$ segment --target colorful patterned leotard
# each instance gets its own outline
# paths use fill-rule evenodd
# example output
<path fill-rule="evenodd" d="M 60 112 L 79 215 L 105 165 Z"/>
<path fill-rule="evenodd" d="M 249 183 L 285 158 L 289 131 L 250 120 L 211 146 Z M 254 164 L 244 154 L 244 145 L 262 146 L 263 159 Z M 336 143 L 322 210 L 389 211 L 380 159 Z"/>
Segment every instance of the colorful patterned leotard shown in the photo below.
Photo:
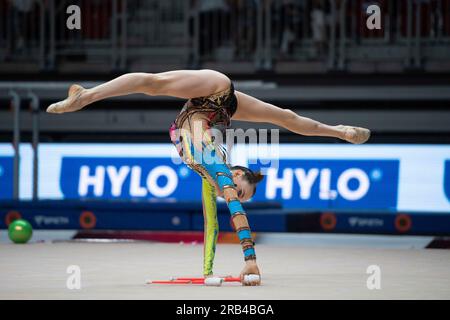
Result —
<path fill-rule="evenodd" d="M 234 87 L 232 83 L 228 89 L 209 96 L 189 99 L 171 126 L 170 131 L 171 140 L 183 161 L 203 178 L 203 189 L 213 190 L 212 194 L 215 202 L 215 191 L 217 187 L 222 192 L 231 213 L 232 223 L 236 230 L 244 252 L 245 260 L 256 259 L 254 244 L 245 212 L 238 198 L 230 167 L 227 162 L 226 152 L 217 140 L 217 132 L 224 134 L 225 129 L 229 128 L 232 117 L 237 108 L 237 101 L 234 91 Z M 217 234 L 218 230 L 214 229 L 213 235 L 207 235 L 217 241 Z M 216 188 L 206 188 L 207 183 Z M 205 208 L 205 196 L 203 196 L 204 212 Z M 207 236 L 205 233 L 205 246 Z M 217 218 L 213 222 L 217 224 Z"/>

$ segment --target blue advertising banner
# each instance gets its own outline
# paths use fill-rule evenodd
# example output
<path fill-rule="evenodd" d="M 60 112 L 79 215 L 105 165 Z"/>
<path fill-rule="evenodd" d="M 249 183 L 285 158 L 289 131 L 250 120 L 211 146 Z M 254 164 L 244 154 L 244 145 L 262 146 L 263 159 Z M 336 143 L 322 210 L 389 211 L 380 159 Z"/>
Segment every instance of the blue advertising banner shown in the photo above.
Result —
<path fill-rule="evenodd" d="M 257 189 L 254 199 L 259 201 L 270 200 L 283 202 L 284 207 L 323 209 L 331 208 L 338 209 L 396 209 L 399 172 L 399 160 L 352 160 L 323 160 L 319 159 L 301 160 L 288 160 L 280 159 L 278 168 L 269 168 L 266 173 L 266 179 Z M 256 171 L 256 167 L 251 166 Z"/>
<path fill-rule="evenodd" d="M 0 199 L 11 199 L 13 196 L 13 157 L 8 157 L 0 156 Z"/>
<path fill-rule="evenodd" d="M 444 179 L 443 183 L 444 191 L 449 202 L 450 202 L 450 160 L 446 160 L 448 161 L 445 161 L 444 174 Z"/>
<path fill-rule="evenodd" d="M 361 145 L 339 144 L 279 144 L 268 152 L 263 145 L 249 145 L 237 144 L 231 150 L 230 157 L 232 165 L 244 165 L 256 170 L 262 169 L 266 177 L 258 186 L 252 201 L 279 201 L 285 208 L 355 210 L 371 210 L 450 213 L 450 145 Z M 38 194 L 40 199 L 137 199 L 173 201 L 201 201 L 201 178 L 181 162 L 172 144 L 72 144 L 42 143 L 39 148 L 39 183 Z M 9 144 L 0 144 L 0 199 L 12 199 L 13 152 Z M 20 199 L 31 199 L 32 191 L 32 148 L 27 144 L 22 144 L 20 168 Z"/>
<path fill-rule="evenodd" d="M 170 158 L 152 158 L 136 157 L 132 158 L 112 157 L 63 157 L 60 176 L 60 184 L 64 199 L 91 198 L 110 199 L 118 198 L 122 199 L 143 198 L 149 199 L 153 198 L 162 199 L 171 198 L 175 200 L 190 200 L 195 197 L 200 198 L 201 178 L 184 164 L 174 164 Z"/>

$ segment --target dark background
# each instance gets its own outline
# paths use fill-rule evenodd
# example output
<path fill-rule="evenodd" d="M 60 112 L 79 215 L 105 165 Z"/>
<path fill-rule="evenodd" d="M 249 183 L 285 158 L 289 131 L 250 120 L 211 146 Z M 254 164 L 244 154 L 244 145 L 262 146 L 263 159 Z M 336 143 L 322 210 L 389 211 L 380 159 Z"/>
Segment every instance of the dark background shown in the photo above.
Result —
<path fill-rule="evenodd" d="M 267 101 L 330 124 L 350 124 L 368 127 L 374 132 L 370 143 L 450 143 L 450 0 L 408 0 L 391 1 L 335 0 L 246 0 L 170 0 L 165 1 L 113 0 L 78 1 L 24 0 L 20 1 L 0 0 L 0 141 L 9 142 L 12 138 L 13 119 L 10 105 L 13 92 L 19 95 L 24 112 L 21 117 L 22 141 L 30 141 L 32 122 L 28 108 L 34 93 L 38 98 L 39 109 L 44 111 L 48 104 L 64 98 L 70 84 L 75 82 L 89 86 L 127 72 L 159 72 L 177 69 L 211 68 L 224 72 L 236 82 L 237 89 Z M 162 97 L 130 96 L 99 102 L 80 113 L 55 119 L 43 113 L 40 117 L 41 142 L 168 142 L 168 128 L 184 101 Z M 367 7 L 376 3 L 381 9 L 381 30 L 370 30 L 366 27 Z M 71 3 L 81 7 L 81 30 L 69 30 L 66 25 L 69 15 L 66 10 Z M 303 137 L 282 131 L 281 142 L 340 142 L 334 139 Z M 233 126 L 245 128 L 248 124 L 235 122 Z"/>

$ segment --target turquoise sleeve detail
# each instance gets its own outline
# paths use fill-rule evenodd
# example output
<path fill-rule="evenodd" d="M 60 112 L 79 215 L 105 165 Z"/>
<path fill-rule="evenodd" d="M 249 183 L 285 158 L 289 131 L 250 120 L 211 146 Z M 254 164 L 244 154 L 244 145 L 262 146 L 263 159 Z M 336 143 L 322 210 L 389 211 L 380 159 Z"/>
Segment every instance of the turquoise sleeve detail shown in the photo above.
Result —
<path fill-rule="evenodd" d="M 239 212 L 244 212 L 244 210 L 240 201 L 238 200 L 233 200 L 229 202 L 228 205 L 231 215 L 233 215 Z"/>
<path fill-rule="evenodd" d="M 254 248 L 247 248 L 249 249 L 245 249 L 244 252 L 244 256 L 246 257 L 255 256 L 255 252 Z"/>
<path fill-rule="evenodd" d="M 250 230 L 245 229 L 243 230 L 242 230 L 238 232 L 238 236 L 241 241 L 245 239 L 250 239 L 252 238 Z"/>

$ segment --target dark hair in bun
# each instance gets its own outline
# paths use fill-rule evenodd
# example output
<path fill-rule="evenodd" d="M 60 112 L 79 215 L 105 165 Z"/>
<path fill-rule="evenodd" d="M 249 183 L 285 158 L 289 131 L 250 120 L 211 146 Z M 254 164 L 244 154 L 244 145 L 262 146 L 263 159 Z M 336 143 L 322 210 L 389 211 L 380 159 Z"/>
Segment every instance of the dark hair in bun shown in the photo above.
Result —
<path fill-rule="evenodd" d="M 247 179 L 248 182 L 255 185 L 255 189 L 254 192 L 256 192 L 256 185 L 263 180 L 264 176 L 260 171 L 256 172 L 254 172 L 250 169 L 242 166 L 234 166 L 230 168 L 233 170 L 239 170 L 243 171 L 245 179 Z"/>
<path fill-rule="evenodd" d="M 253 183 L 256 184 L 260 182 L 264 179 L 264 175 L 259 171 L 255 172 L 251 172 L 253 173 Z"/>

